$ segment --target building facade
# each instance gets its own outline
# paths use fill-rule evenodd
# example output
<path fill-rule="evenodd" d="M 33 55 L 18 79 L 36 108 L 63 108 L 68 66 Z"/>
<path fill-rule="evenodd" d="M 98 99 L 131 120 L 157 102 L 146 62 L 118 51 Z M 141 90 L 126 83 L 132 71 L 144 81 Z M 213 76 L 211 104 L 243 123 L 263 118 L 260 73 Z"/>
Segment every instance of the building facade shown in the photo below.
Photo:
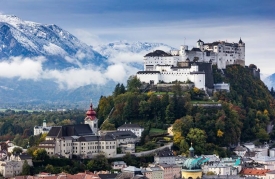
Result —
<path fill-rule="evenodd" d="M 92 104 L 87 112 L 84 121 L 85 124 L 81 124 L 58 126 L 53 126 L 46 136 L 46 140 L 39 144 L 39 148 L 42 148 L 46 150 L 49 156 L 62 156 L 68 158 L 74 158 L 72 157 L 81 158 L 91 158 L 97 154 L 104 153 L 108 157 L 113 157 L 116 155 L 117 143 L 116 139 L 109 135 L 105 135 L 99 136 L 97 135 L 98 129 L 98 120 L 96 117 L 96 113 L 93 109 Z"/>
<path fill-rule="evenodd" d="M 117 128 L 117 131 L 129 131 L 133 132 L 136 136 L 140 138 L 142 133 L 144 130 L 145 129 L 137 124 L 130 124 L 132 123 L 126 124 L 125 122 L 125 124 Z"/>
<path fill-rule="evenodd" d="M 166 52 L 159 50 L 149 53 L 144 56 L 144 70 L 137 72 L 137 77 L 143 82 L 155 85 L 159 83 L 171 83 L 177 81 L 188 83 L 192 82 L 196 88 L 205 90 L 207 78 L 208 78 L 205 70 L 199 68 L 199 66 L 195 63 L 203 63 L 207 64 L 216 65 L 218 69 L 226 69 L 226 65 L 239 64 L 245 67 L 245 43 L 240 39 L 238 43 L 229 43 L 224 41 L 220 41 L 209 43 L 205 43 L 201 40 L 197 41 L 197 46 L 188 51 L 188 46 L 184 45 L 180 46 L 180 50 L 173 50 L 169 52 Z"/>
<path fill-rule="evenodd" d="M 34 135 L 37 135 L 47 133 L 50 131 L 51 127 L 52 126 L 47 126 L 46 121 L 44 118 L 42 126 L 34 126 Z"/>

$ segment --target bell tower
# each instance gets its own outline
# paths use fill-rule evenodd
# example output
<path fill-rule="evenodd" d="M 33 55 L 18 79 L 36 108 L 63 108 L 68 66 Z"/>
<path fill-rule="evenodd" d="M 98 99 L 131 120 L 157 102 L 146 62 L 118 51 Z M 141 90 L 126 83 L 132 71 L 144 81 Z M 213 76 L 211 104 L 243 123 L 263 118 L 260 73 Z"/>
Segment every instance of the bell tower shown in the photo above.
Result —
<path fill-rule="evenodd" d="M 85 117 L 84 122 L 85 124 L 89 124 L 89 125 L 91 129 L 95 135 L 98 135 L 98 120 L 96 116 L 96 112 L 93 110 L 93 106 L 91 103 L 90 108 L 86 113 L 86 119 Z"/>

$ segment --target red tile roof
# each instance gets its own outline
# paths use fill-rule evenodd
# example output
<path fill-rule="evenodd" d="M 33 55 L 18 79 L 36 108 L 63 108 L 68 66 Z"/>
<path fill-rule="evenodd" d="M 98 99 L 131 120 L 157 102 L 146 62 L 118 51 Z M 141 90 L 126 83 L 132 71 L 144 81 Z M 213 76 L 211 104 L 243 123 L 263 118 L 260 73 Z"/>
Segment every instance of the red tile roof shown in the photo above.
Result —
<path fill-rule="evenodd" d="M 261 169 L 263 170 L 249 168 L 246 168 L 242 169 L 240 173 L 244 175 L 260 176 L 265 176 L 268 171 L 271 171 L 268 169 Z"/>

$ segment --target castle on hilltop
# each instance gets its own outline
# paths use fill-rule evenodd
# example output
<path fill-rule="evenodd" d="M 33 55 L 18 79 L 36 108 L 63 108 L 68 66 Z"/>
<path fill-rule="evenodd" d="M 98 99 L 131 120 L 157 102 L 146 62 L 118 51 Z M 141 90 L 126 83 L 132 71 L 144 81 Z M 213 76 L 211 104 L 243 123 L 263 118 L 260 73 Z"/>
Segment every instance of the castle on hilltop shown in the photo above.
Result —
<path fill-rule="evenodd" d="M 166 83 L 171 83 L 175 81 L 186 82 L 186 83 L 190 82 L 194 83 L 194 86 L 200 89 L 204 90 L 213 88 L 212 65 L 217 65 L 217 69 L 226 69 L 227 65 L 239 64 L 240 65 L 245 66 L 245 43 L 240 39 L 238 43 L 230 43 L 223 41 L 218 41 L 210 43 L 205 43 L 201 40 L 197 40 L 197 46 L 189 50 L 187 45 L 180 46 L 180 50 L 172 50 L 169 52 L 165 52 L 161 50 L 157 50 L 153 52 L 149 53 L 144 56 L 144 71 L 137 72 L 137 76 L 141 82 L 152 84 L 157 84 L 161 82 Z"/>

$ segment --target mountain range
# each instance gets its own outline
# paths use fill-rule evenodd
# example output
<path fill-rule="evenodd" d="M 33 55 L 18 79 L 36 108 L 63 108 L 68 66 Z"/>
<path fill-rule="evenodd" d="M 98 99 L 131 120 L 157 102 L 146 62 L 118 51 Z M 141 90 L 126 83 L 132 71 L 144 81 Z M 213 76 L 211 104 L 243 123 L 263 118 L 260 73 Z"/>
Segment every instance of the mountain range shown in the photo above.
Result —
<path fill-rule="evenodd" d="M 56 25 L 52 24 L 50 25 L 27 21 L 22 20 L 16 16 L 12 15 L 0 15 L 0 104 L 11 104 L 21 102 L 26 102 L 69 103 L 82 103 L 86 104 L 92 99 L 96 104 L 101 95 L 107 95 L 111 93 L 116 83 L 124 83 L 130 75 L 143 68 L 143 56 L 150 51 L 157 49 L 169 50 L 174 48 L 162 43 L 135 42 L 119 41 L 93 47 L 82 42 L 78 38 Z"/>

